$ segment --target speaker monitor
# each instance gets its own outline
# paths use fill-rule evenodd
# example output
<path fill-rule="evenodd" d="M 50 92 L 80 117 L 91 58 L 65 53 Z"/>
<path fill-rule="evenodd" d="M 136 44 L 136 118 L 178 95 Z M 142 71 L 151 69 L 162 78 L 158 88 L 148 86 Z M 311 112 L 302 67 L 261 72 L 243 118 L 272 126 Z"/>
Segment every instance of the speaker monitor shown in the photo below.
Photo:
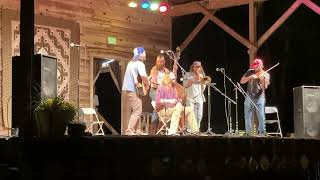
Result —
<path fill-rule="evenodd" d="M 320 87 L 318 86 L 302 86 L 298 87 L 295 87 L 293 90 L 294 113 L 294 125 L 295 137 L 304 138 L 320 138 Z"/>
<path fill-rule="evenodd" d="M 57 62 L 56 58 L 39 54 L 34 56 L 33 71 L 33 79 L 34 77 L 32 88 L 32 101 L 35 102 L 40 101 L 41 98 L 46 98 L 55 97 L 57 94 Z M 19 56 L 12 57 L 12 123 L 13 127 L 18 127 L 22 124 L 18 122 L 25 118 L 24 117 L 26 113 L 26 104 L 29 100 L 29 98 L 26 89 L 28 81 L 27 78 L 27 74 L 26 61 Z"/>

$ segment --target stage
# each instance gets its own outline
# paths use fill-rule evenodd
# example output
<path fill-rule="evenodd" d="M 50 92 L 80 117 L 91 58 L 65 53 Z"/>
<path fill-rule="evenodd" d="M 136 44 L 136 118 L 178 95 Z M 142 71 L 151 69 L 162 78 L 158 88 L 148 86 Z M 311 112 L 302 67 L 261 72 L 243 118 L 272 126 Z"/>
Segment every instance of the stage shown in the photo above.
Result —
<path fill-rule="evenodd" d="M 75 138 L 67 137 L 60 139 L 40 139 L 36 138 L 25 142 L 18 138 L 0 139 L 1 167 L 2 177 L 10 179 L 20 179 L 21 175 L 29 176 L 33 179 L 74 179 L 78 178 L 85 179 L 154 179 L 173 178 L 196 179 L 232 179 L 237 178 L 258 179 L 315 179 L 319 178 L 320 146 L 319 140 L 313 139 L 282 138 L 272 137 L 239 137 L 217 136 L 106 136 L 102 137 L 89 137 Z"/>

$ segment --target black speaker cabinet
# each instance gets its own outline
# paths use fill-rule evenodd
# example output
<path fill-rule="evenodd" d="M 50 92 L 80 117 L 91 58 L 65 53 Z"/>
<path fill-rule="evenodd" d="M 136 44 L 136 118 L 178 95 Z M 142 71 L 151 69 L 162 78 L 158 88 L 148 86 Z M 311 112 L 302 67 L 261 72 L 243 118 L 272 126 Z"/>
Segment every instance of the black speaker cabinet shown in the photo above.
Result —
<path fill-rule="evenodd" d="M 33 70 L 34 78 L 32 90 L 32 96 L 33 94 L 32 101 L 35 102 L 40 101 L 41 98 L 45 98 L 54 97 L 57 95 L 57 62 L 56 58 L 42 55 L 39 54 L 34 56 Z M 26 113 L 26 104 L 28 101 L 28 97 L 26 89 L 27 85 L 27 81 L 26 74 L 27 76 L 26 68 L 26 64 L 24 60 L 19 56 L 12 57 L 12 127 L 18 127 L 22 124 L 20 122 L 24 117 Z"/>
<path fill-rule="evenodd" d="M 294 115 L 294 123 L 295 137 L 306 138 L 320 138 L 320 86 L 299 86 L 301 87 L 297 87 L 293 88 Z"/>

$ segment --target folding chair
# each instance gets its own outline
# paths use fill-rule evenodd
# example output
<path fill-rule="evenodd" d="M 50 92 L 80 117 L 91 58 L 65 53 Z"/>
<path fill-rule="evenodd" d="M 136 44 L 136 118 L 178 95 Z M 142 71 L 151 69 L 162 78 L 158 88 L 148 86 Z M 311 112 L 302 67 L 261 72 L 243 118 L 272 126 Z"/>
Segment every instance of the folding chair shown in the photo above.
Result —
<path fill-rule="evenodd" d="M 159 120 L 158 130 L 156 134 L 157 136 L 160 132 L 165 131 L 166 136 L 167 135 L 169 130 L 169 127 L 167 126 L 171 121 L 172 114 L 168 114 L 164 113 L 166 114 L 165 116 L 161 116 L 156 110 L 156 103 L 157 102 L 153 101 L 151 103 L 153 107 L 159 118 Z M 178 128 L 178 132 L 182 132 L 183 134 L 183 129 L 181 123 L 181 121 L 184 121 L 184 119 L 181 119 L 183 116 L 180 115 L 180 120 L 179 123 Z M 160 126 L 162 127 L 159 128 L 159 126 Z M 184 111 L 183 112 L 184 114 Z"/>
<path fill-rule="evenodd" d="M 267 126 L 267 124 L 272 124 L 276 123 L 277 125 L 277 130 L 274 132 L 267 132 L 268 135 L 280 135 L 278 136 L 283 137 L 281 128 L 279 116 L 277 107 L 270 107 L 266 106 L 265 109 L 266 118 L 265 122 Z M 273 118 L 269 119 L 267 116 L 269 113 L 269 116 L 273 114 L 275 118 Z"/>
<path fill-rule="evenodd" d="M 171 119 L 171 115 L 169 116 L 164 116 L 164 117 L 159 114 L 156 109 L 156 101 L 151 101 L 151 104 L 154 110 L 157 114 L 159 118 L 159 126 L 161 123 L 161 127 L 159 128 L 158 129 L 156 133 L 157 136 L 160 132 L 165 131 L 166 136 L 168 134 L 169 126 L 168 128 L 167 124 L 170 123 Z"/>
<path fill-rule="evenodd" d="M 104 134 L 103 125 L 104 124 L 101 120 L 100 122 L 99 119 L 96 113 L 95 109 L 91 108 L 80 108 L 80 111 L 83 116 L 83 121 L 86 122 L 87 126 L 87 129 L 88 127 L 90 133 L 92 133 L 92 135 L 106 135 Z M 94 116 L 96 120 L 95 121 L 85 120 L 85 115 L 92 115 Z M 93 127 L 95 124 L 98 125 L 98 130 L 95 132 L 93 132 Z"/>

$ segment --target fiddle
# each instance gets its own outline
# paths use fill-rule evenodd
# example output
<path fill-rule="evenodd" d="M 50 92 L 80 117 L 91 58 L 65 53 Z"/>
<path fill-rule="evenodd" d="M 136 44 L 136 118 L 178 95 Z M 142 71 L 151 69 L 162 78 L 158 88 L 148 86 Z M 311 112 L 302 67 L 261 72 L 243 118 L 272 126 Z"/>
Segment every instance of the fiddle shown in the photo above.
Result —
<path fill-rule="evenodd" d="M 244 77 L 244 76 L 241 78 L 240 83 L 243 84 L 247 83 L 247 81 L 251 78 L 255 79 L 260 78 L 260 79 L 262 82 L 264 78 L 266 81 L 265 85 L 268 86 L 270 84 L 269 80 L 269 76 L 268 71 L 269 71 L 279 65 L 281 63 L 278 63 L 276 64 L 267 70 L 266 71 L 262 70 L 261 70 L 258 72 L 257 72 L 254 74 L 248 77 Z"/>
<path fill-rule="evenodd" d="M 272 70 L 274 68 L 280 64 L 281 63 L 278 63 L 276 64 L 270 68 L 265 71 L 262 69 L 254 75 L 251 75 L 255 78 L 261 78 L 259 77 L 265 76 L 263 77 L 269 76 L 268 71 Z"/>
<path fill-rule="evenodd" d="M 255 73 L 256 74 L 251 75 L 253 79 L 254 78 L 255 79 L 260 78 L 262 81 L 262 78 L 267 78 L 265 77 L 269 76 L 267 72 L 263 70 L 261 70 Z"/>

